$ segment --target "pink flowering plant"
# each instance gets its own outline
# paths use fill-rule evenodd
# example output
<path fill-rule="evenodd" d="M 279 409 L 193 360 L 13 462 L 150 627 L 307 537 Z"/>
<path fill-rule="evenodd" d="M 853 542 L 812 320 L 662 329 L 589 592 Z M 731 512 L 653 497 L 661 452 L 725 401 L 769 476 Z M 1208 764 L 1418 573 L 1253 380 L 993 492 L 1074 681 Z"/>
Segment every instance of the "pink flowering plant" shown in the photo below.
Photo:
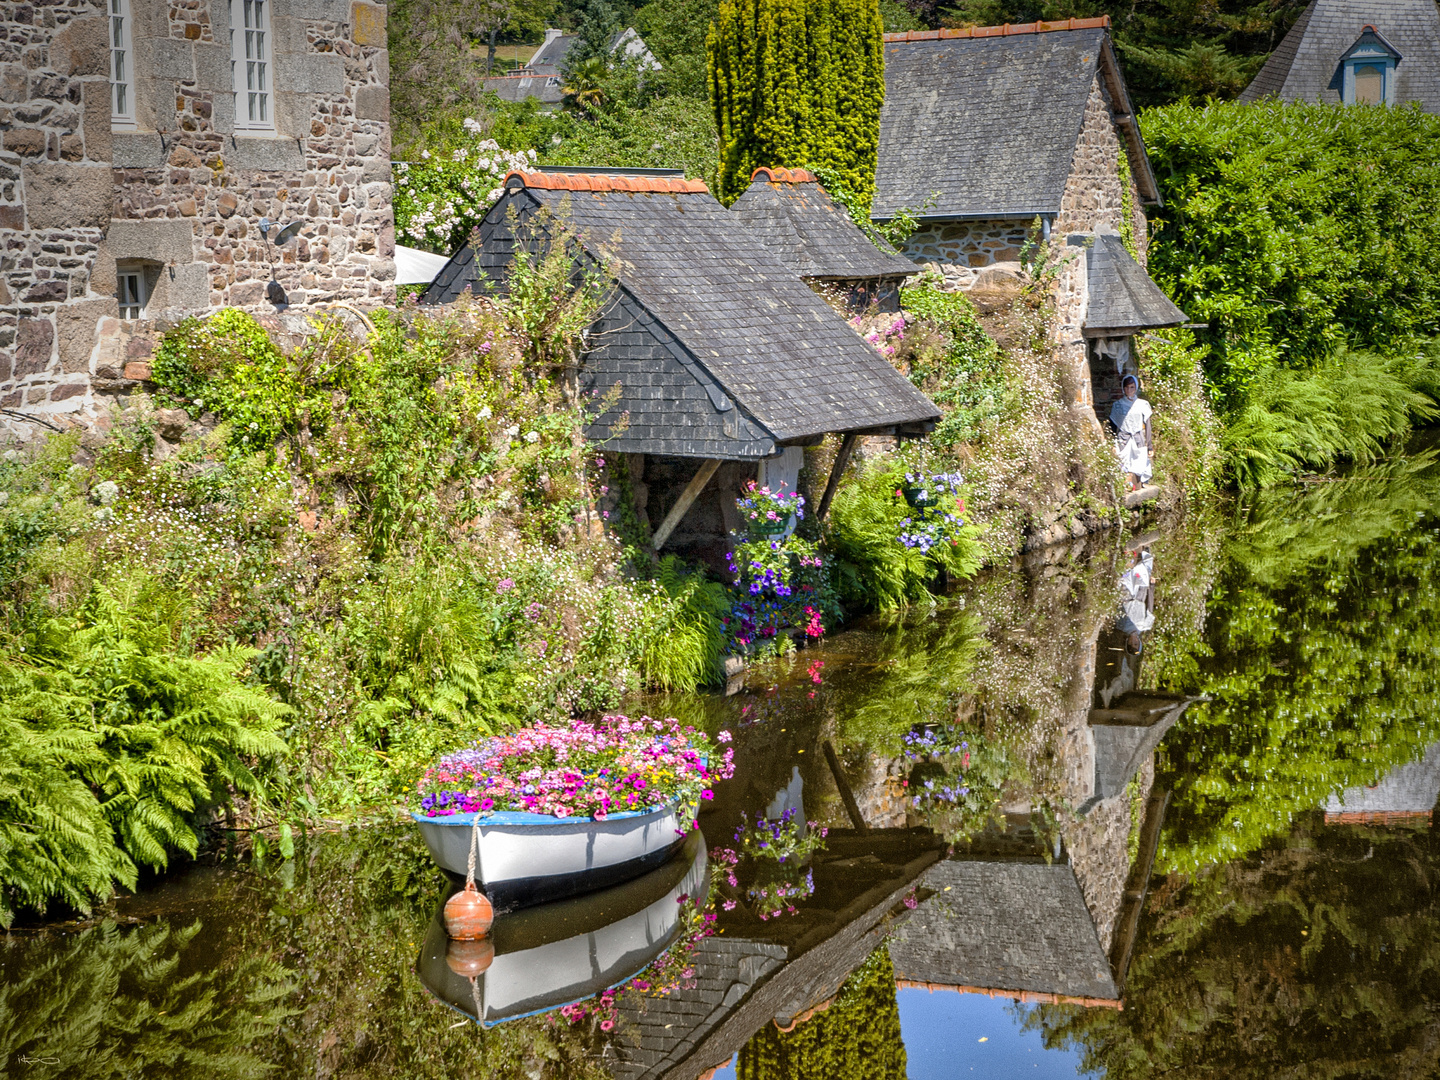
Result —
<path fill-rule="evenodd" d="M 559 817 L 586 816 L 601 820 L 618 813 L 649 810 L 674 803 L 693 813 L 701 801 L 713 798 L 712 783 L 734 775 L 733 749 L 720 754 L 706 735 L 673 719 L 660 720 L 611 715 L 596 724 L 579 721 L 554 726 L 541 723 L 447 754 L 426 770 L 417 785 L 417 812 L 430 817 L 505 811 L 531 812 Z"/>
<path fill-rule="evenodd" d="M 813 640 L 824 635 L 826 624 L 838 617 L 826 561 L 817 544 L 798 536 L 780 537 L 761 537 L 737 541 L 727 558 L 733 601 L 730 615 L 723 620 L 729 641 L 728 652 L 738 652 L 773 641 L 781 631 L 791 627 Z"/>
<path fill-rule="evenodd" d="M 792 517 L 797 521 L 803 520 L 805 499 L 798 493 L 758 486 L 754 480 L 746 483 L 746 494 L 736 500 L 736 507 L 749 534 L 766 536 L 781 533 L 787 528 Z"/>

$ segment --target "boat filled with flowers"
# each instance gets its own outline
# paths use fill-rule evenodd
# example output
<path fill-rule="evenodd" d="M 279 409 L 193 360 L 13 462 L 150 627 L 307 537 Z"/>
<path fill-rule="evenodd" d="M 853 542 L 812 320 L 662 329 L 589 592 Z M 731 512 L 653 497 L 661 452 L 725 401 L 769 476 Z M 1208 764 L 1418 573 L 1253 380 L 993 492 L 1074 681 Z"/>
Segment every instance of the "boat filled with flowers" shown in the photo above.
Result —
<path fill-rule="evenodd" d="M 466 876 L 474 848 L 475 878 L 498 912 L 569 897 L 626 881 L 667 862 L 692 830 L 700 803 L 713 797 L 712 784 L 733 774 L 733 750 L 718 753 L 708 736 L 677 721 L 614 715 L 595 723 L 539 724 L 447 754 L 430 767 L 418 782 L 413 816 L 436 863 L 452 874 Z M 717 741 L 729 742 L 727 731 Z"/>

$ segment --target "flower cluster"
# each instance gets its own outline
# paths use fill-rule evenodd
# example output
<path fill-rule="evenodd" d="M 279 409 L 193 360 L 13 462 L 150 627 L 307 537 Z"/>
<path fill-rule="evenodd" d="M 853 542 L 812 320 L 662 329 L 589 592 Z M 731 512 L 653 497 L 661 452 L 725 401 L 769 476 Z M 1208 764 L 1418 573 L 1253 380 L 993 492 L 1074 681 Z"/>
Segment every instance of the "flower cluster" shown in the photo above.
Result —
<path fill-rule="evenodd" d="M 631 719 L 617 715 L 606 717 L 599 726 L 575 720 L 567 726 L 537 725 L 446 755 L 427 770 L 417 785 L 419 811 L 430 817 L 497 811 L 522 811 L 564 817 L 580 814 L 603 820 L 612 813 L 646 810 L 675 802 L 693 812 L 699 800 L 712 798 L 712 782 L 733 775 L 733 750 L 728 750 L 713 764 L 708 737 L 674 720 Z"/>
<path fill-rule="evenodd" d="M 822 636 L 825 629 L 823 621 L 829 586 L 824 560 L 814 543 L 795 536 L 783 538 L 762 537 L 739 542 L 727 557 L 733 591 L 737 599 L 725 624 L 731 639 L 741 647 L 773 638 L 785 627 L 799 627 L 810 639 Z"/>
<path fill-rule="evenodd" d="M 893 358 L 905 338 L 905 330 L 910 321 L 904 313 L 897 313 L 891 321 L 876 326 L 869 332 L 863 334 L 865 340 L 883 356 Z M 854 316 L 850 321 L 858 332 L 861 328 L 861 316 Z"/>
<path fill-rule="evenodd" d="M 511 172 L 533 169 L 536 151 L 511 152 L 503 150 L 495 140 L 478 138 L 483 129 L 474 119 L 467 119 L 458 145 L 446 152 L 422 152 L 419 161 L 394 163 L 394 202 L 398 239 L 438 251 L 449 252 L 459 246 L 480 223 L 486 212 L 503 194 L 503 179 Z"/>
<path fill-rule="evenodd" d="M 752 823 L 742 811 L 742 823 L 736 830 L 734 838 L 741 856 L 770 859 L 780 863 L 801 863 L 813 853 L 824 849 L 828 829 L 819 826 L 813 821 L 805 822 L 803 831 L 794 807 L 783 811 L 780 819 L 774 821 L 759 817 Z"/>
<path fill-rule="evenodd" d="M 959 472 L 926 474 L 913 472 L 905 474 L 905 486 L 896 490 L 896 497 L 905 499 L 915 512 L 901 521 L 897 540 L 907 548 L 918 549 L 926 555 L 937 545 L 946 543 L 954 545 L 965 525 L 963 497 L 959 494 L 963 478 Z"/>
<path fill-rule="evenodd" d="M 749 481 L 746 486 L 747 494 L 736 501 L 736 506 L 750 533 L 768 535 L 783 532 L 792 516 L 797 520 L 803 520 L 805 499 L 796 492 L 772 491 L 767 487 L 758 486 L 754 481 Z"/>

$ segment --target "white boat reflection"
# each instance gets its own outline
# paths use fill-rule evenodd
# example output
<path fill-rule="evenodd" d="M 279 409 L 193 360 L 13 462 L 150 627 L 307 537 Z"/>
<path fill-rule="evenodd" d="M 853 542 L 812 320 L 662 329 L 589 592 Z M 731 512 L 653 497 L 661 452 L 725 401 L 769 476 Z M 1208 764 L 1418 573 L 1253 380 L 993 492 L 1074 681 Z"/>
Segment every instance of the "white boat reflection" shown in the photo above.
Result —
<path fill-rule="evenodd" d="M 694 829 L 675 858 L 658 869 L 620 885 L 578 897 L 526 909 L 499 917 L 487 942 L 452 942 L 447 938 L 438 906 L 415 966 L 422 985 L 441 1002 L 487 1027 L 509 1020 L 551 1010 L 591 996 L 633 978 L 664 952 L 679 935 L 682 896 L 704 897 L 706 888 L 707 854 L 702 834 Z"/>

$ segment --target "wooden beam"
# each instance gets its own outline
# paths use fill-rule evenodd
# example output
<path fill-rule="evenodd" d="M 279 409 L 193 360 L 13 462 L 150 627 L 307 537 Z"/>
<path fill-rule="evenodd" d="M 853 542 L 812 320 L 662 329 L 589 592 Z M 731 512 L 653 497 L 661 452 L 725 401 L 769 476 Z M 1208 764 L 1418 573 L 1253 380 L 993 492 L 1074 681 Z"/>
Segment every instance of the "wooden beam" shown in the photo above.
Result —
<path fill-rule="evenodd" d="M 827 513 L 841 477 L 847 465 L 858 436 L 854 433 L 847 433 L 838 452 L 816 515 L 818 520 L 823 520 Z"/>
<path fill-rule="evenodd" d="M 1112 941 L 1110 964 L 1117 993 L 1123 998 L 1126 979 L 1138 931 L 1138 924 L 1144 904 L 1158 849 L 1161 828 L 1171 794 L 1166 788 L 1153 789 L 1147 801 L 1142 822 L 1136 861 L 1130 868 Z"/>
<path fill-rule="evenodd" d="M 658 551 L 662 547 L 706 485 L 722 463 L 720 459 L 706 459 L 655 532 L 652 541 L 653 548 Z"/>
<path fill-rule="evenodd" d="M 850 787 L 844 775 L 837 755 L 829 739 L 823 741 L 823 747 L 829 766 L 847 812 L 857 832 L 863 835 L 869 834 L 870 828 L 863 818 Z"/>

